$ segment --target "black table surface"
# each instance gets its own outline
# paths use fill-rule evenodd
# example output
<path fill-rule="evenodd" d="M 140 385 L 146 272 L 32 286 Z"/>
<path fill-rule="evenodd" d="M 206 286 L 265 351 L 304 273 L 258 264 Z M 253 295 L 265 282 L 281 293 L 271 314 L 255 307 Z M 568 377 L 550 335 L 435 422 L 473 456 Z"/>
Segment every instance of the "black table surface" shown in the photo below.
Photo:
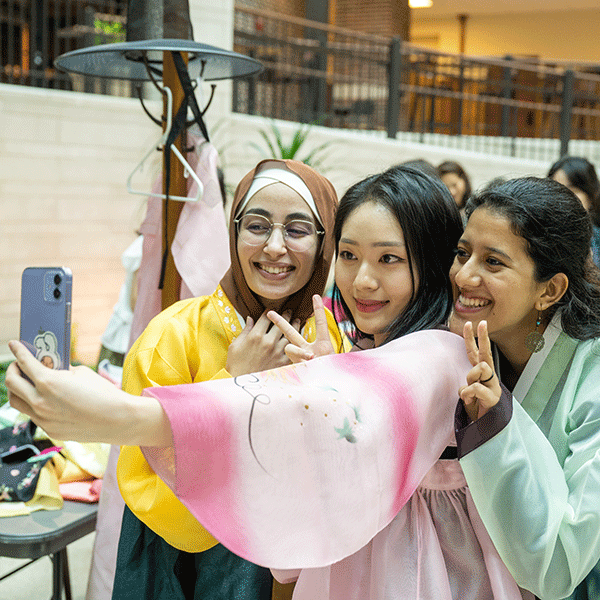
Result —
<path fill-rule="evenodd" d="M 64 500 L 63 509 L 52 511 L 42 510 L 36 511 L 30 514 L 12 517 L 0 517 L 0 556 L 15 558 L 27 558 L 34 559 L 60 551 L 69 544 L 92 532 L 95 528 L 98 505 Z"/>

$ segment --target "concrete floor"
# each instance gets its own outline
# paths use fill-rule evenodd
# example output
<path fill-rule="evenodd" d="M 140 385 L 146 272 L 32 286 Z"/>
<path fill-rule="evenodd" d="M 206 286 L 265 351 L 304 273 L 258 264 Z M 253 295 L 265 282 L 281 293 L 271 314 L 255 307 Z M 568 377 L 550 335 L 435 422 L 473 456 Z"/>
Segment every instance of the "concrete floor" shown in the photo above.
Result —
<path fill-rule="evenodd" d="M 0 600 L 49 600 L 52 595 L 52 564 L 49 557 L 44 557 L 1 582 L 0 583 Z M 85 600 L 88 579 L 91 562 L 95 533 L 91 533 L 68 546 L 68 557 L 73 600 Z M 29 561 L 22 559 L 15 559 L 0 557 L 0 577 Z"/>

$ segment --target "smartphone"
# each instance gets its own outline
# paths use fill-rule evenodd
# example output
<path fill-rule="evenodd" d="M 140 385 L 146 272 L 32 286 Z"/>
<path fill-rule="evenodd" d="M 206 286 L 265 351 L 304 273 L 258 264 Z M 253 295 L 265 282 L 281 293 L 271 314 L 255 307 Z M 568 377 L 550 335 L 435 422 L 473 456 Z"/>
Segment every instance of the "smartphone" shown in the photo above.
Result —
<path fill-rule="evenodd" d="M 28 267 L 23 271 L 21 283 L 20 330 L 20 339 L 43 364 L 54 369 L 68 369 L 70 364 L 72 275 L 71 270 L 64 267 Z"/>

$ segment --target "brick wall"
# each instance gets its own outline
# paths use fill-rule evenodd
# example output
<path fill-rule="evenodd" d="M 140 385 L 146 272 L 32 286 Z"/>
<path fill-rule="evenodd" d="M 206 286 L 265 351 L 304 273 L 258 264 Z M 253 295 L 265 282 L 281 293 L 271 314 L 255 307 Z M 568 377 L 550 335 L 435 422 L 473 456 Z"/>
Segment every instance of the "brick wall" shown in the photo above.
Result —
<path fill-rule="evenodd" d="M 335 25 L 360 32 L 388 36 L 400 36 L 404 39 L 408 39 L 410 16 L 408 5 L 408 0 L 372 0 L 368 2 L 353 0 L 335 0 Z"/>
<path fill-rule="evenodd" d="M 143 196 L 129 196 L 124 184 L 135 163 L 159 133 L 144 114 L 137 100 L 48 90 L 1 84 L 0 89 L 0 268 L 2 275 L 0 295 L 0 341 L 18 336 L 20 274 L 26 266 L 69 266 L 73 272 L 73 320 L 78 359 L 94 363 L 99 347 L 99 339 L 108 321 L 124 277 L 119 255 L 135 237 L 134 232 L 142 217 Z"/>
<path fill-rule="evenodd" d="M 410 16 L 408 5 L 408 0 L 373 0 L 366 2 L 359 0 L 329 0 L 330 11 L 335 13 L 335 25 L 361 32 L 375 34 L 391 36 L 400 36 L 408 40 Z M 306 16 L 304 0 L 243 0 L 238 3 L 243 6 L 277 12 L 283 15 L 290 15 L 304 18 Z"/>
<path fill-rule="evenodd" d="M 305 17 L 305 4 L 304 0 L 242 0 L 236 4 L 246 7 L 271 11 L 286 15 L 301 17 Z"/>

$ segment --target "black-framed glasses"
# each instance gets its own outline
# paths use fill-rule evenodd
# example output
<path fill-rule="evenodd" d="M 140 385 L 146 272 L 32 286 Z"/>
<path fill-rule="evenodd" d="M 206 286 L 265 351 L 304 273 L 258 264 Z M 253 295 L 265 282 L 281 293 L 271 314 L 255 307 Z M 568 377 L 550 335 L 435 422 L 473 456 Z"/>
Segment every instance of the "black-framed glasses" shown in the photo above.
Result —
<path fill-rule="evenodd" d="M 280 223 L 275 223 L 265 216 L 253 214 L 247 214 L 234 220 L 237 228 L 238 238 L 244 243 L 251 246 L 258 246 L 266 243 L 270 237 L 275 226 L 281 227 L 285 244 L 290 250 L 301 251 L 305 251 L 315 245 L 319 235 L 323 235 L 325 232 L 317 229 L 312 221 L 298 220 L 294 220 L 284 224 Z"/>

